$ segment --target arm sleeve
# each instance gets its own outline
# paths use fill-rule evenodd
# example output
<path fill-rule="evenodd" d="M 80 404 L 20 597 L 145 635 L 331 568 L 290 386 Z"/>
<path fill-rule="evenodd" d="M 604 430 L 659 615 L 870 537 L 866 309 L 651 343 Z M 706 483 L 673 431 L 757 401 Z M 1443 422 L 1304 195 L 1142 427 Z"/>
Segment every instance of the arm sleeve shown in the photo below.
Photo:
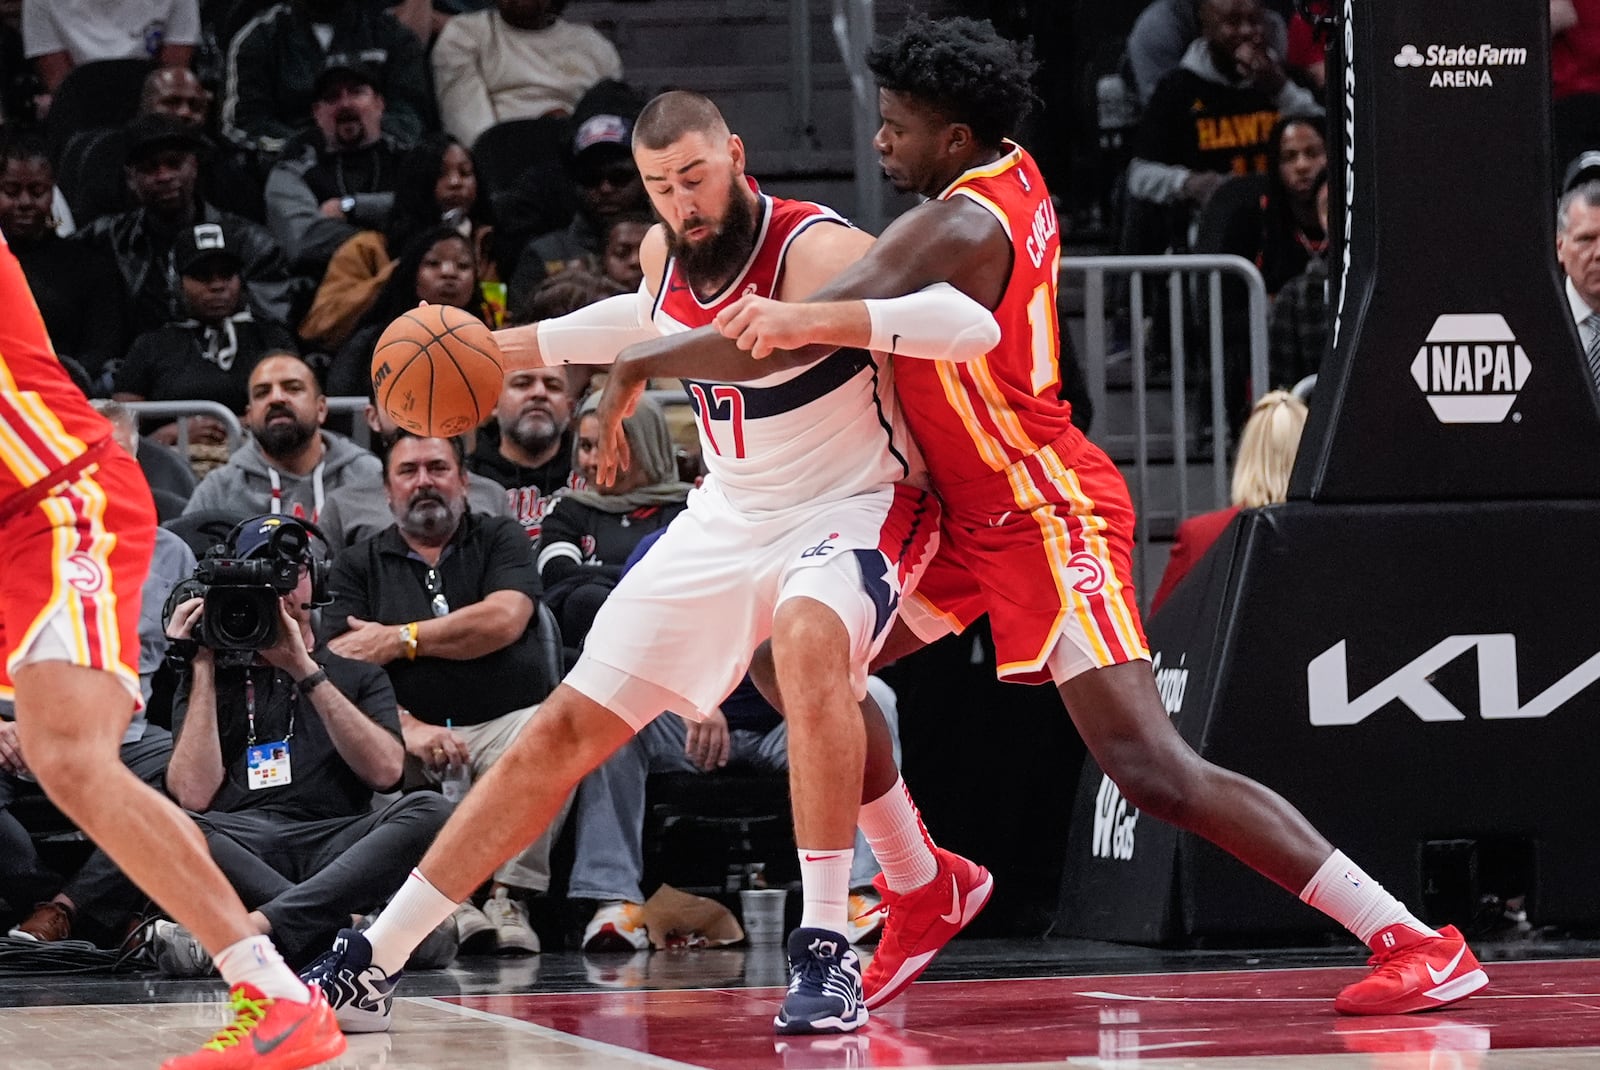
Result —
<path fill-rule="evenodd" d="M 865 300 L 872 327 L 870 346 L 874 351 L 926 359 L 963 362 L 983 356 L 1000 343 L 1000 330 L 990 311 L 947 283 L 938 283 L 899 298 Z"/>
<path fill-rule="evenodd" d="M 659 337 L 660 333 L 651 321 L 653 298 L 642 283 L 637 293 L 617 295 L 557 318 L 540 322 L 537 326 L 539 349 L 545 365 L 551 367 L 569 364 L 612 364 L 622 349 L 634 343 Z"/>

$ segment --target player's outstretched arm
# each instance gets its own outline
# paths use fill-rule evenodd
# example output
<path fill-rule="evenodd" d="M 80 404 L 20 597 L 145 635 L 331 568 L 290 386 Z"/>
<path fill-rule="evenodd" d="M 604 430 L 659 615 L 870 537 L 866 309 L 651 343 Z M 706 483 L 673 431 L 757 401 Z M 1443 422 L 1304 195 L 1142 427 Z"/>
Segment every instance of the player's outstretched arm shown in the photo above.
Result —
<path fill-rule="evenodd" d="M 941 281 L 902 297 L 824 302 L 779 302 L 748 294 L 717 315 L 716 329 L 760 360 L 775 352 L 813 345 L 866 348 L 878 352 L 931 360 L 963 362 L 981 357 L 998 345 L 1002 332 L 990 311 L 949 284 Z"/>
<path fill-rule="evenodd" d="M 803 305 L 787 305 L 747 297 L 724 311 L 716 321 L 722 332 L 758 357 L 768 350 L 823 343 L 863 346 L 909 356 L 946 360 L 968 360 L 987 352 L 996 342 L 997 329 L 987 311 L 998 304 L 1008 278 L 1012 253 L 1010 239 L 991 213 L 964 197 L 926 203 L 898 219 L 865 254 L 813 290 Z"/>

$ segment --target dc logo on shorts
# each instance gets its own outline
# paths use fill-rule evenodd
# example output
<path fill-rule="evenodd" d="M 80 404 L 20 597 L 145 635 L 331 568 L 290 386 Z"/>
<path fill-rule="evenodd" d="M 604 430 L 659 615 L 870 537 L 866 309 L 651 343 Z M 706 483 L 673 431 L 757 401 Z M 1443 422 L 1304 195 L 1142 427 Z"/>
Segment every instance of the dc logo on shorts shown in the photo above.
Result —
<path fill-rule="evenodd" d="M 1066 569 L 1066 580 L 1074 592 L 1087 595 L 1099 592 L 1106 586 L 1107 574 L 1104 564 L 1096 556 L 1084 551 L 1080 551 L 1069 558 Z"/>
<path fill-rule="evenodd" d="M 86 595 L 95 595 L 102 591 L 106 584 L 106 576 L 100 564 L 84 552 L 78 551 L 69 555 L 63 567 L 63 578 L 67 584 L 80 593 Z"/>

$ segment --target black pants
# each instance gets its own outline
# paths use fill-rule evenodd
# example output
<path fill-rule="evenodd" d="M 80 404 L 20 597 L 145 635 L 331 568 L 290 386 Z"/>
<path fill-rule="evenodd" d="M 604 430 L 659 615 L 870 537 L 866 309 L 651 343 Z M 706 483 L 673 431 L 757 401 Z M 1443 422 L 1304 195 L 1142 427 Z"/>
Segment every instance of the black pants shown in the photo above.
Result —
<path fill-rule="evenodd" d="M 73 902 L 79 922 L 87 920 L 114 937 L 145 897 L 101 849 L 96 848 L 78 872 L 63 885 L 60 877 L 44 869 L 26 828 L 6 809 L 20 796 L 40 793 L 38 786 L 7 775 L 0 775 L 0 894 L 25 915 L 29 907 L 60 892 Z M 141 739 L 122 745 L 121 760 L 138 778 L 159 790 L 172 750 L 172 736 L 166 729 L 147 724 Z"/>
<path fill-rule="evenodd" d="M 301 822 L 258 810 L 235 813 L 212 812 L 196 815 L 213 857 L 249 909 L 262 912 L 272 924 L 272 938 L 291 967 L 300 968 L 325 949 L 337 930 L 350 925 L 351 915 L 368 913 L 382 905 L 419 861 L 453 808 L 437 793 L 422 792 L 403 796 L 383 809 L 354 817 Z"/>

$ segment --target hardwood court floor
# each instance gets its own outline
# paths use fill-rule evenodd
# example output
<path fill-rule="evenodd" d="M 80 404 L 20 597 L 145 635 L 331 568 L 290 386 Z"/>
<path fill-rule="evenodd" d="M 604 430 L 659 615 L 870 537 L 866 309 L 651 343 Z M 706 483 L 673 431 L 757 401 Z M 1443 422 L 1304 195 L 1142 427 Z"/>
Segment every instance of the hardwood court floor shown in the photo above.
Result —
<path fill-rule="evenodd" d="M 351 1038 L 348 1054 L 329 1065 L 347 1070 L 526 1070 L 628 1070 L 639 1067 L 714 1070 L 823 1070 L 860 1067 L 1017 1068 L 1118 1068 L 1122 1070 L 1570 1070 L 1600 1066 L 1600 945 L 1523 943 L 1479 948 L 1492 981 L 1486 992 L 1441 1013 L 1351 1020 L 1332 1013 L 1331 996 L 1362 973 L 1357 952 L 1347 948 L 1300 951 L 1160 952 L 1065 940 L 979 941 L 957 942 L 920 983 L 851 1037 L 775 1038 L 770 1021 L 785 976 L 778 947 L 596 957 L 561 952 L 524 960 L 463 959 L 457 968 L 407 977 L 390 1034 Z M 109 978 L 53 975 L 0 978 L 0 1067 L 4 1070 L 81 1070 L 130 1067 L 151 1070 L 165 1057 L 191 1049 L 227 1019 L 220 983 L 169 982 L 150 974 Z"/>

